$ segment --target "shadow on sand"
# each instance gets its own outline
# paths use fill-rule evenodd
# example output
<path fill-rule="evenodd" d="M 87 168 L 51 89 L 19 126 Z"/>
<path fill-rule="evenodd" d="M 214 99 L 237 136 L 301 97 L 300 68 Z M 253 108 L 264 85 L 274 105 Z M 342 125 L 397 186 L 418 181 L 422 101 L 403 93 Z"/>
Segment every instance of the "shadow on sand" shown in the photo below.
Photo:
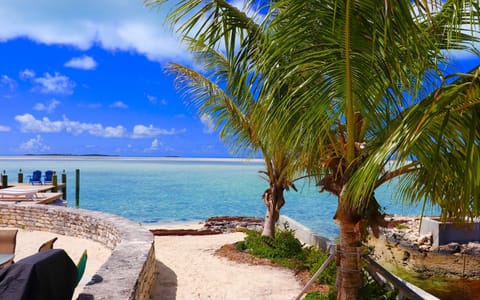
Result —
<path fill-rule="evenodd" d="M 175 300 L 177 292 L 177 275 L 169 267 L 165 265 L 161 262 L 157 260 L 156 265 L 157 271 L 155 275 L 155 280 L 151 290 L 150 300 Z"/>

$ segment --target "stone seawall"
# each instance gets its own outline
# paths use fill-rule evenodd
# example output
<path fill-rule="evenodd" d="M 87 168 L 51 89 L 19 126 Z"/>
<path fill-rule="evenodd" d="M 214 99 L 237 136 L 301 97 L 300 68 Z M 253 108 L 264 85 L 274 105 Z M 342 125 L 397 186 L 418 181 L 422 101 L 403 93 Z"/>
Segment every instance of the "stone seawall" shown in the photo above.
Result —
<path fill-rule="evenodd" d="M 69 236 L 83 238 L 98 242 L 113 251 L 111 255 L 94 276 L 96 283 L 85 286 L 78 299 L 119 299 L 138 300 L 149 299 L 150 290 L 154 282 L 156 265 L 153 236 L 149 231 L 138 224 L 118 216 L 99 212 L 55 206 L 0 203 L 0 227 L 12 227 L 30 230 L 46 231 Z"/>

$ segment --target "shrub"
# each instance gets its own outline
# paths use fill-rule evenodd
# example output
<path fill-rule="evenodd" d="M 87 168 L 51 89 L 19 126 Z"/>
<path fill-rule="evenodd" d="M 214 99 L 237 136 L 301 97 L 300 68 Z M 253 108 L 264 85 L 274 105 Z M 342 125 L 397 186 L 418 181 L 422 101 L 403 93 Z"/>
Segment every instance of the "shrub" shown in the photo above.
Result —
<path fill-rule="evenodd" d="M 283 266 L 294 269 L 307 269 L 313 276 L 328 257 L 330 255 L 314 247 L 303 247 L 302 243 L 295 237 L 294 231 L 285 226 L 286 230 L 281 231 L 277 229 L 275 238 L 261 236 L 259 232 L 251 230 L 246 231 L 246 238 L 242 241 L 236 243 L 236 249 L 242 251 L 247 251 L 254 256 L 271 259 L 274 262 Z M 395 292 L 387 291 L 379 285 L 371 278 L 364 273 L 364 285 L 361 289 L 359 295 L 359 299 L 379 299 L 388 300 L 395 299 Z M 333 286 L 336 279 L 336 265 L 332 262 L 328 266 L 320 275 L 317 279 L 319 283 L 330 285 L 329 294 L 325 295 L 315 292 L 307 294 L 304 299 L 309 300 L 324 300 L 335 299 L 334 290 Z"/>
<path fill-rule="evenodd" d="M 305 257 L 304 264 L 305 266 L 313 276 L 321 266 L 327 259 L 330 255 L 316 248 L 312 247 L 304 248 Z M 332 285 L 335 283 L 336 277 L 336 266 L 334 262 L 331 262 L 327 267 L 320 275 L 317 280 L 320 283 Z"/>

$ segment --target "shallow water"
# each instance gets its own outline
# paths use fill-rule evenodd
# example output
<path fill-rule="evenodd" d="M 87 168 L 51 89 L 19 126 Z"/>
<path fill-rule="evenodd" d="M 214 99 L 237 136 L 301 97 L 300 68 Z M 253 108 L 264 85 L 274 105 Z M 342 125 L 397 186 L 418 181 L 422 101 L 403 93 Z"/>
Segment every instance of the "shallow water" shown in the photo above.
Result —
<path fill-rule="evenodd" d="M 28 176 L 36 169 L 44 171 L 51 169 L 60 174 L 65 170 L 67 177 L 67 198 L 70 207 L 75 205 L 75 170 L 80 169 L 80 207 L 116 214 L 141 223 L 147 223 L 202 220 L 215 215 L 238 215 L 263 217 L 265 210 L 261 195 L 268 186 L 266 181 L 262 180 L 258 171 L 263 169 L 263 163 L 258 161 L 182 159 L 68 157 L 8 157 L 0 158 L 0 171 L 6 170 L 10 182 L 15 182 L 20 168 L 24 174 L 24 181 L 28 182 Z M 326 193 L 318 193 L 318 188 L 304 181 L 296 184 L 300 192 L 285 192 L 286 203 L 282 210 L 282 214 L 288 215 L 326 237 L 335 238 L 338 234 L 338 229 L 332 220 L 337 204 L 336 198 Z M 383 186 L 376 190 L 377 201 L 390 213 L 411 215 L 420 213 L 419 207 L 405 207 L 393 201 L 393 186 Z"/>
<path fill-rule="evenodd" d="M 413 274 L 398 267 L 394 267 L 390 266 L 389 269 L 398 276 L 417 286 L 442 300 L 480 300 L 480 280 L 471 280 L 463 279 L 457 280 L 445 278 L 437 277 L 425 278 L 420 275 Z"/>

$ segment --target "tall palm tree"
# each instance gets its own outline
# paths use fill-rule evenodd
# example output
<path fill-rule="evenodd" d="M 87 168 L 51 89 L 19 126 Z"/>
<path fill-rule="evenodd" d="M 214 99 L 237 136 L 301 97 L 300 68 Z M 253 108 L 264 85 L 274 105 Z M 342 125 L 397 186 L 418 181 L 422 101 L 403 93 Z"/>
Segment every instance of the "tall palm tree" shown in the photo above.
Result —
<path fill-rule="evenodd" d="M 340 229 L 340 239 L 337 248 L 339 260 L 337 271 L 337 299 L 357 299 L 361 278 L 362 239 L 365 227 L 369 224 L 375 233 L 383 222 L 382 213 L 374 195 L 375 188 L 385 182 L 402 175 L 401 191 L 415 203 L 427 197 L 430 201 L 442 204 L 443 211 L 453 217 L 480 212 L 478 151 L 480 126 L 466 126 L 478 113 L 478 75 L 472 74 L 460 77 L 456 82 L 441 81 L 441 86 L 430 94 L 438 79 L 438 62 L 447 63 L 440 50 L 445 48 L 466 49 L 470 29 L 479 30 L 474 26 L 466 29 L 463 25 L 479 21 L 470 16 L 478 11 L 478 3 L 471 1 L 364 1 L 345 0 L 341 1 L 282 1 L 278 2 L 275 18 L 271 25 L 274 29 L 272 48 L 265 49 L 258 62 L 266 83 L 282 84 L 300 76 L 304 79 L 304 83 L 289 90 L 285 98 L 272 98 L 267 116 L 285 125 L 277 131 L 291 146 L 303 150 L 302 155 L 307 158 L 307 174 L 319 173 L 318 182 L 322 189 L 337 196 L 338 204 L 335 219 Z M 280 68 L 282 72 L 267 72 L 274 66 Z M 433 165 L 440 159 L 440 165 L 450 167 L 441 169 Z M 265 97 L 273 87 L 267 85 Z M 456 201 L 447 198 L 454 195 Z M 457 186 L 463 180 L 467 183 Z"/>
<path fill-rule="evenodd" d="M 259 81 L 249 86 L 244 84 L 248 79 L 248 75 L 252 73 L 251 64 L 237 59 L 250 49 L 246 45 L 257 45 L 265 38 L 259 26 L 254 20 L 224 1 L 212 1 L 211 5 L 198 10 L 191 19 L 196 20 L 183 23 L 182 27 L 184 40 L 189 46 L 203 72 L 201 73 L 183 65 L 171 63 L 168 68 L 170 72 L 175 74 L 177 84 L 185 93 L 192 104 L 196 106 L 200 114 L 206 114 L 211 115 L 217 128 L 221 128 L 220 135 L 227 144 L 232 152 L 241 153 L 249 152 L 255 154 L 260 152 L 265 162 L 266 171 L 260 171 L 268 182 L 269 186 L 262 195 L 266 208 L 265 220 L 262 235 L 273 237 L 275 233 L 275 225 L 285 202 L 284 191 L 291 188 L 296 190 L 293 180 L 296 169 L 296 153 L 291 148 L 286 148 L 280 140 L 273 139 L 273 131 L 261 136 L 257 134 L 263 125 L 265 107 L 264 103 L 253 94 Z M 215 32 L 208 27 L 204 32 L 197 32 L 190 38 L 188 34 L 200 15 L 208 20 L 217 24 Z M 189 1 L 177 9 L 171 16 L 176 17 L 194 9 L 196 4 Z M 212 15 L 207 14 L 213 11 Z M 217 32 L 223 30 L 221 34 Z M 273 130 L 275 126 L 271 124 Z M 204 44 L 208 41 L 209 45 Z"/>
<path fill-rule="evenodd" d="M 430 200 L 441 204 L 447 214 L 460 216 L 478 210 L 479 181 L 478 176 L 478 126 L 466 126 L 477 116 L 478 82 L 474 73 L 459 78 L 456 82 L 445 80 L 437 90 L 421 88 L 438 84 L 438 62 L 445 62 L 441 48 L 465 49 L 469 46 L 464 42 L 473 27 L 466 28 L 461 25 L 479 23 L 474 17 L 479 10 L 477 1 L 376 0 L 322 0 L 304 1 L 282 0 L 269 7 L 271 13 L 260 28 L 269 33 L 258 39 L 257 29 L 245 32 L 250 36 L 241 43 L 235 42 L 233 29 L 246 24 L 238 20 L 238 14 L 225 12 L 228 2 L 218 0 L 206 1 L 180 1 L 180 9 L 171 15 L 174 23 L 185 21 L 179 29 L 186 35 L 195 32 L 194 36 L 212 48 L 222 39 L 226 41 L 225 57 L 236 57 L 234 67 L 243 70 L 230 79 L 232 94 L 241 98 L 246 94 L 237 90 L 258 83 L 261 89 L 250 90 L 261 99 L 265 106 L 255 106 L 255 110 L 261 111 L 265 122 L 256 135 L 282 141 L 298 154 L 307 174 L 319 174 L 318 181 L 321 188 L 338 196 L 338 206 L 335 218 L 341 228 L 338 249 L 337 299 L 356 299 L 361 282 L 360 261 L 363 228 L 369 225 L 374 229 L 384 221 L 373 193 L 377 186 L 403 174 L 403 193 L 416 202 L 428 195 Z M 432 160 L 440 158 L 444 169 L 432 168 Z M 464 190 L 458 191 L 457 184 L 465 179 Z M 455 205 L 445 199 L 456 194 Z M 389 165 L 392 158 L 397 159 L 397 163 Z"/>

